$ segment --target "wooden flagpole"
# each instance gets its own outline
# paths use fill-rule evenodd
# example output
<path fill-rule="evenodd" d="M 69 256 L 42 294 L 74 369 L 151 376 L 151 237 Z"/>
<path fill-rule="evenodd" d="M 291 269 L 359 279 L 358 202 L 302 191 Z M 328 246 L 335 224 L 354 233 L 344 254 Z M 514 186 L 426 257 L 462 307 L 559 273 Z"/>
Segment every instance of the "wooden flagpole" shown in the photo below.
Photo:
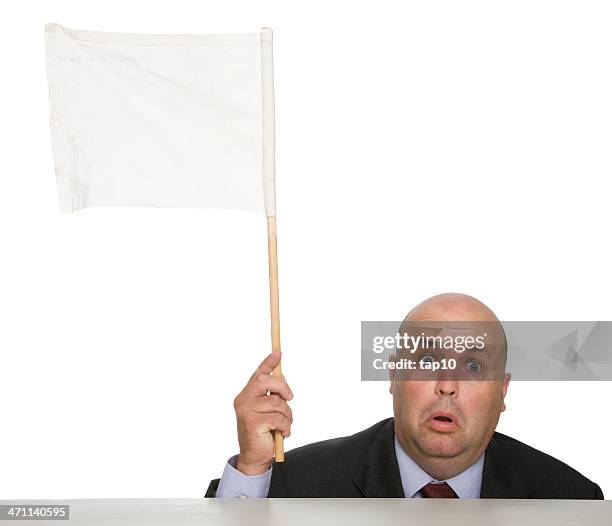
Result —
<path fill-rule="evenodd" d="M 267 218 L 268 239 L 268 253 L 270 294 L 271 333 L 272 345 L 272 351 L 280 351 L 280 328 L 279 305 L 278 272 L 277 246 L 276 223 L 276 216 L 271 216 Z M 280 431 L 274 430 L 275 452 L 275 462 L 284 462 L 284 440 Z M 280 360 L 272 374 L 280 377 L 282 373 Z"/>
<path fill-rule="evenodd" d="M 273 71 L 272 32 L 271 28 L 263 28 L 261 32 L 262 93 L 263 123 L 263 176 L 264 196 L 267 219 L 270 304 L 272 351 L 280 351 L 280 328 L 277 243 L 275 197 L 275 124 Z M 284 440 L 280 430 L 274 430 L 275 452 L 275 462 L 284 462 Z M 272 374 L 276 376 L 282 376 L 280 360 Z"/>

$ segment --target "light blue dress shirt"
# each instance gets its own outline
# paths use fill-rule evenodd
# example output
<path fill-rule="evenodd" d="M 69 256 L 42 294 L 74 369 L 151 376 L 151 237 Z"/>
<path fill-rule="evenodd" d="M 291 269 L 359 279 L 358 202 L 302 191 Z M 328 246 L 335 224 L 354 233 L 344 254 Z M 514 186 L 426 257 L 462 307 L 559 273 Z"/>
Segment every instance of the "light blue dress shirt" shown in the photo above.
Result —
<path fill-rule="evenodd" d="M 405 497 L 410 498 L 421 498 L 420 489 L 430 482 L 437 483 L 446 482 L 455 492 L 459 498 L 479 498 L 481 488 L 484 460 L 484 454 L 463 472 L 447 480 L 439 481 L 433 478 L 422 469 L 405 451 L 395 436 L 395 452 L 399 468 L 400 476 Z M 267 496 L 272 474 L 272 468 L 259 475 L 249 476 L 242 473 L 235 468 L 237 454 L 228 460 L 218 486 L 216 497 L 221 498 L 227 497 L 238 498 L 243 497 L 262 498 Z"/>
<path fill-rule="evenodd" d="M 228 460 L 218 486 L 215 496 L 219 498 L 229 497 L 238 498 L 242 497 L 261 498 L 267 497 L 269 489 L 272 473 L 272 467 L 262 474 L 250 476 L 244 474 L 235 468 L 236 462 L 238 455 L 235 455 Z"/>

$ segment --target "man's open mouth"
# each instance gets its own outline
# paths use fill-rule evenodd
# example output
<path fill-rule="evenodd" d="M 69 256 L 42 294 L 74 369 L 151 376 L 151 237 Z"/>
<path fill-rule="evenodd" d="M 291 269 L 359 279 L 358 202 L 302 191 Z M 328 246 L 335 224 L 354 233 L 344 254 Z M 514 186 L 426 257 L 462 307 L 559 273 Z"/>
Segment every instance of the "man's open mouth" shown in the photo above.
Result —
<path fill-rule="evenodd" d="M 429 425 L 433 430 L 441 432 L 450 432 L 454 431 L 460 427 L 458 421 L 456 417 L 452 412 L 439 412 L 433 413 L 429 420 Z"/>

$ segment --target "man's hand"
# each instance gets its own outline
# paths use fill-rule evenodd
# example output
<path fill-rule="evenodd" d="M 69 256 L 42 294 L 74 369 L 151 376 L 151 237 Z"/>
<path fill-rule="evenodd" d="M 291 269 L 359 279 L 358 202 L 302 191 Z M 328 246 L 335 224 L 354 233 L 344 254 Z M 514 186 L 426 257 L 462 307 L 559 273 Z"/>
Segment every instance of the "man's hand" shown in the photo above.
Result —
<path fill-rule="evenodd" d="M 281 351 L 275 351 L 266 357 L 253 374 L 244 388 L 234 400 L 234 405 L 237 421 L 238 438 L 240 451 L 236 464 L 236 469 L 247 475 L 254 475 L 263 473 L 268 470 L 274 459 L 274 439 L 272 431 L 279 430 L 285 438 L 290 436 L 290 428 L 293 420 L 291 410 L 286 401 L 293 399 L 293 394 L 285 380 L 284 376 L 278 377 L 270 374 L 281 358 Z"/>

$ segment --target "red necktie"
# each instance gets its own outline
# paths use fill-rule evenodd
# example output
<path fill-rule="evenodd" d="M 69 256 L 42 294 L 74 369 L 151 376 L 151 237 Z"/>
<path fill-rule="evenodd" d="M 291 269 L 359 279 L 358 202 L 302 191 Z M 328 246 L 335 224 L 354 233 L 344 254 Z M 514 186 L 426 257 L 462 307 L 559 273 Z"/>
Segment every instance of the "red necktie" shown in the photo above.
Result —
<path fill-rule="evenodd" d="M 429 483 L 422 488 L 421 488 L 420 492 L 423 498 L 458 498 L 457 494 L 454 491 L 446 482 L 434 484 L 435 483 Z"/>

